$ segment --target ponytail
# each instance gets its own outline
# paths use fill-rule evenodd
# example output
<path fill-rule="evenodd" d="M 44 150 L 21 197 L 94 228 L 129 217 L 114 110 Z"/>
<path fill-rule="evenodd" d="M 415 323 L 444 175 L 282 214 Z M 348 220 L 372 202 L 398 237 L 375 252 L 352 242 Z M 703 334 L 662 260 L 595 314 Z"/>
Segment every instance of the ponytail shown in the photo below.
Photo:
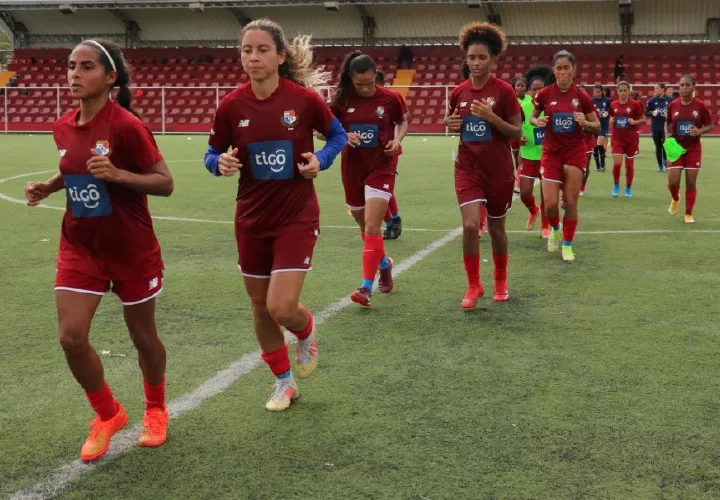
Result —
<path fill-rule="evenodd" d="M 117 73 L 116 79 L 110 88 L 118 88 L 116 99 L 118 104 L 137 117 L 139 117 L 138 113 L 132 108 L 132 92 L 129 87 L 130 77 L 130 70 L 124 59 L 121 49 L 115 44 L 106 40 L 85 40 L 80 44 L 95 48 L 98 52 L 100 62 L 102 63 L 107 73 L 114 71 Z"/>
<path fill-rule="evenodd" d="M 346 104 L 348 91 L 352 88 L 352 75 L 359 73 L 365 73 L 371 70 L 375 72 L 377 67 L 375 62 L 370 56 L 363 54 L 359 51 L 355 51 L 347 55 L 343 63 L 337 92 L 333 100 L 333 105 L 336 106 Z"/>

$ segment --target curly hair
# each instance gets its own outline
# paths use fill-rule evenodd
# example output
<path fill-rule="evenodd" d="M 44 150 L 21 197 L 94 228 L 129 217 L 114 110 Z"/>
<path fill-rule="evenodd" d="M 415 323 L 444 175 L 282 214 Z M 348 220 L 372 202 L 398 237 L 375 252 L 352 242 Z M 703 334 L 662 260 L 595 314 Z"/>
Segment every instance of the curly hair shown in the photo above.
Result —
<path fill-rule="evenodd" d="M 488 23 L 476 23 L 466 24 L 461 30 L 459 36 L 459 45 L 465 53 L 472 44 L 481 44 L 485 45 L 492 56 L 496 57 L 502 54 L 507 48 L 507 42 L 505 34 L 498 26 Z"/>

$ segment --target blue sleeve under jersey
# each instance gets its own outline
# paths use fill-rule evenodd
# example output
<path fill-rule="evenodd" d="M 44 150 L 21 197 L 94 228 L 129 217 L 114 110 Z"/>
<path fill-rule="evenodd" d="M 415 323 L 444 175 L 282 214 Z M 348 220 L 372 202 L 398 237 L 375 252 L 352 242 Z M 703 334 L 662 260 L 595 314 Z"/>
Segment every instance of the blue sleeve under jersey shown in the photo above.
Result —
<path fill-rule="evenodd" d="M 320 163 L 320 171 L 326 170 L 330 167 L 337 156 L 347 144 L 347 135 L 345 131 L 337 118 L 334 118 L 330 125 L 326 139 L 325 145 L 321 150 L 316 152 L 315 155 L 318 159 Z"/>
<path fill-rule="evenodd" d="M 205 152 L 204 162 L 206 169 L 211 173 L 216 176 L 220 176 L 219 165 L 219 158 L 222 152 L 210 145 L 206 153 Z"/>

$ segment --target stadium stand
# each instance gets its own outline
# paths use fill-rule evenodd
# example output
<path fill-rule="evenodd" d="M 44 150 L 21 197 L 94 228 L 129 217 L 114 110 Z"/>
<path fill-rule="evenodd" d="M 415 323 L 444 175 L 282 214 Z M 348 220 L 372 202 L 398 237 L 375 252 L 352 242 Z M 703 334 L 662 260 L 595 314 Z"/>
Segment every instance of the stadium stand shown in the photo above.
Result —
<path fill-rule="evenodd" d="M 65 63 L 71 47 L 82 38 L 104 36 L 134 47 L 124 51 L 134 72 L 133 83 L 136 88 L 136 108 L 155 132 L 207 132 L 218 100 L 245 79 L 234 44 L 239 25 L 248 20 L 269 16 L 281 23 L 288 34 L 312 32 L 316 43 L 323 45 L 316 50 L 317 63 L 325 66 L 337 82 L 343 57 L 357 46 L 374 57 L 386 75 L 386 82 L 405 94 L 412 113 L 412 133 L 445 133 L 442 120 L 449 91 L 461 81 L 462 54 L 453 44 L 459 27 L 468 21 L 498 16 L 512 43 L 498 64 L 496 75 L 506 80 L 522 74 L 532 65 L 548 62 L 554 52 L 563 47 L 575 52 L 578 60 L 578 82 L 611 84 L 615 57 L 624 53 L 627 76 L 644 103 L 656 81 L 677 82 L 683 73 L 694 73 L 698 82 L 698 96 L 708 103 L 720 123 L 720 43 L 710 43 L 707 24 L 711 16 L 720 17 L 720 6 L 700 0 L 661 0 L 634 4 L 633 41 L 702 40 L 702 43 L 605 43 L 621 41 L 623 28 L 618 21 L 618 3 L 611 1 L 562 2 L 563 16 L 547 3 L 495 2 L 492 10 L 467 9 L 467 4 L 412 4 L 368 5 L 359 10 L 364 22 L 358 22 L 358 12 L 351 5 L 334 13 L 318 6 L 266 7 L 243 7 L 243 11 L 217 8 L 198 13 L 182 7 L 168 9 L 128 7 L 120 15 L 108 9 L 77 9 L 70 17 L 55 9 L 23 8 L 1 11 L 26 30 L 24 48 L 17 48 L 5 74 L 0 75 L 0 84 L 16 72 L 18 88 L 6 88 L 6 98 L 0 97 L 0 125 L 10 131 L 48 131 L 56 118 L 74 106 L 65 90 Z M 415 57 L 412 71 L 397 71 L 396 58 L 401 44 L 410 46 Z M 369 19 L 375 24 L 370 35 L 363 29 Z M 128 31 L 130 20 L 143 28 L 139 31 Z M 101 35 L 85 34 L 88 26 Z"/>

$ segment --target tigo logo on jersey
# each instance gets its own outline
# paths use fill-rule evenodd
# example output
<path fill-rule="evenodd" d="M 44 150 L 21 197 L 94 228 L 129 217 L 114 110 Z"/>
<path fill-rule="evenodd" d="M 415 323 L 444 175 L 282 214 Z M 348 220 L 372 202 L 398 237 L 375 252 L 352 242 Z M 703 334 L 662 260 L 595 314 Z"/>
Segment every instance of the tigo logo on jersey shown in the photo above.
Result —
<path fill-rule="evenodd" d="M 78 218 L 106 216 L 112 213 L 112 208 L 108 192 L 105 183 L 89 174 L 84 174 L 80 175 L 64 175 L 63 179 L 66 190 L 67 201 L 72 213 L 73 217 Z"/>
<path fill-rule="evenodd" d="M 542 127 L 535 127 L 534 130 L 534 144 L 537 146 L 542 145 L 545 135 L 545 129 Z"/>
<path fill-rule="evenodd" d="M 95 152 L 99 155 L 104 156 L 109 156 L 111 152 L 109 141 L 105 140 L 101 140 L 103 141 L 97 141 L 95 148 Z"/>
<path fill-rule="evenodd" d="M 553 131 L 558 134 L 567 133 L 571 133 L 575 131 L 575 122 L 572 113 L 556 113 L 552 115 L 553 123 Z"/>
<path fill-rule="evenodd" d="M 625 129 L 629 127 L 629 124 L 628 117 L 624 116 L 617 116 L 615 122 L 615 127 L 619 129 Z"/>
<path fill-rule="evenodd" d="M 385 110 L 382 106 L 378 106 L 376 110 L 376 113 L 378 117 L 380 117 L 384 116 Z"/>
<path fill-rule="evenodd" d="M 282 122 L 283 124 L 289 127 L 293 126 L 297 121 L 297 116 L 294 110 L 287 110 L 283 112 Z"/>
<path fill-rule="evenodd" d="M 694 127 L 694 123 L 691 121 L 678 121 L 677 124 L 677 136 L 688 136 Z"/>
<path fill-rule="evenodd" d="M 379 130 L 378 125 L 368 124 L 355 124 L 349 126 L 351 134 L 352 132 L 360 136 L 360 143 L 358 147 L 363 148 L 377 148 L 379 145 Z"/>
<path fill-rule="evenodd" d="M 473 116 L 467 116 L 463 118 L 462 135 L 462 140 L 465 142 L 486 142 L 492 140 L 492 132 L 490 126 L 487 121 L 486 121 L 481 118 Z"/>
<path fill-rule="evenodd" d="M 251 143 L 247 146 L 253 178 L 257 180 L 285 180 L 292 179 L 294 175 L 292 141 L 288 140 L 272 141 L 255 143 Z"/>

